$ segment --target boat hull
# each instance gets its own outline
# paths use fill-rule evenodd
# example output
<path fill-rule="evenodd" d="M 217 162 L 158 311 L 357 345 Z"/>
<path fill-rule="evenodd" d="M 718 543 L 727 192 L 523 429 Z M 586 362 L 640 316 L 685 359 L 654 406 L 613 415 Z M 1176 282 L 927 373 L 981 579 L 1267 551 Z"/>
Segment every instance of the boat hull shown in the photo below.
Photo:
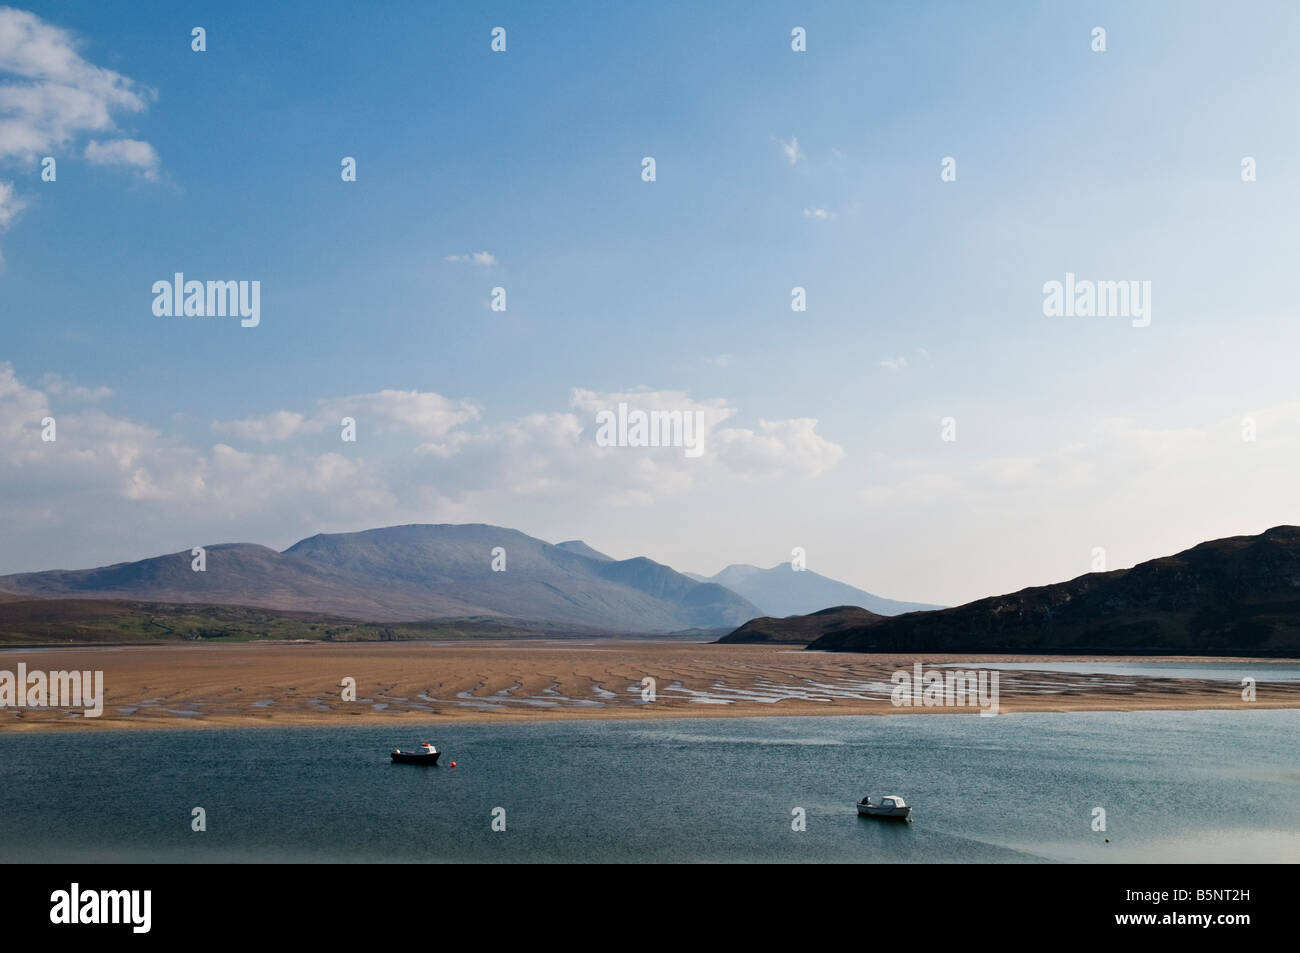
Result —
<path fill-rule="evenodd" d="M 394 763 L 399 763 L 420 764 L 432 766 L 436 765 L 440 756 L 440 752 L 436 752 L 432 754 L 412 753 L 394 751 L 391 754 L 391 758 Z"/>
<path fill-rule="evenodd" d="M 901 808 L 893 807 L 887 808 L 870 805 L 864 805 L 860 803 L 856 805 L 858 816 L 891 820 L 904 820 L 908 818 L 911 810 L 910 806 Z"/>

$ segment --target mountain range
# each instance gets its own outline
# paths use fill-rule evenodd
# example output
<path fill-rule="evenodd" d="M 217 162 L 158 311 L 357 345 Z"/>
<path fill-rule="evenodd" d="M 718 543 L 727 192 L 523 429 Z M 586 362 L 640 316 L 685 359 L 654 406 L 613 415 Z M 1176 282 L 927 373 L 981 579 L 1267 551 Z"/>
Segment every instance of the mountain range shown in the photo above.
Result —
<path fill-rule="evenodd" d="M 834 612 L 779 620 L 754 620 L 722 641 L 810 641 L 809 649 L 872 652 L 1096 653 L 1300 656 L 1300 526 L 1278 526 L 1255 536 L 1238 536 L 1206 542 L 1174 555 L 1146 561 L 1127 569 L 1090 573 L 1065 582 L 1026 589 L 942 610 L 863 619 L 857 624 L 839 625 Z"/>
<path fill-rule="evenodd" d="M 787 643 L 830 651 L 1300 655 L 1300 526 L 1278 526 L 1258 535 L 1211 540 L 1174 555 L 948 608 L 902 611 L 912 605 L 884 599 L 809 572 L 735 565 L 712 577 L 693 577 L 646 558 L 614 559 L 575 539 L 553 545 L 514 530 L 481 524 L 396 526 L 362 532 L 311 536 L 281 552 L 247 542 L 206 547 L 206 571 L 193 572 L 190 550 L 93 569 L 49 571 L 0 576 L 0 642 L 170 638 L 318 637 L 335 639 L 495 637 L 565 634 L 726 635 L 721 641 Z M 808 604 L 816 611 L 788 614 L 784 610 Z"/>
<path fill-rule="evenodd" d="M 206 571 L 193 572 L 189 551 L 93 569 L 28 573 L 0 577 L 0 592 L 40 599 L 87 599 L 242 606 L 323 614 L 373 622 L 471 618 L 492 618 L 571 625 L 631 633 L 668 633 L 694 629 L 724 631 L 763 613 L 747 600 L 718 584 L 697 581 L 645 557 L 614 560 L 574 540 L 557 546 L 513 530 L 482 524 L 458 525 L 403 525 L 347 534 L 320 534 L 303 540 L 281 552 L 257 544 L 225 544 L 206 547 Z"/>

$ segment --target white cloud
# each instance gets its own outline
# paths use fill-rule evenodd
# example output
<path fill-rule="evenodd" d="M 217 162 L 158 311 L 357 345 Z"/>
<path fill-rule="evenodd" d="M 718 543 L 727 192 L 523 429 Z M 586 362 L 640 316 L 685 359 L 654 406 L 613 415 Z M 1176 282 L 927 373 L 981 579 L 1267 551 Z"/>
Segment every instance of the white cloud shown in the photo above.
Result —
<path fill-rule="evenodd" d="M 362 421 L 371 422 L 379 433 L 405 432 L 425 440 L 442 438 L 459 426 L 479 416 L 479 408 L 470 401 L 447 398 L 433 392 L 384 390 L 378 392 L 325 401 L 320 408 L 334 426 L 344 416 L 353 416 L 362 426 Z"/>
<path fill-rule="evenodd" d="M 302 434 L 322 430 L 324 425 L 323 421 L 308 422 L 306 417 L 300 413 L 281 410 L 263 416 L 230 421 L 213 421 L 212 428 L 217 432 L 231 434 L 241 439 L 265 443 L 283 441 Z"/>
<path fill-rule="evenodd" d="M 18 197 L 15 193 L 13 183 L 0 181 L 0 234 L 6 230 L 21 211 L 25 208 L 27 203 Z M 0 253 L 0 264 L 4 263 L 3 255 Z"/>
<path fill-rule="evenodd" d="M 906 357 L 900 356 L 885 359 L 877 363 L 880 366 L 895 371 L 900 371 L 906 368 L 908 363 Z"/>
<path fill-rule="evenodd" d="M 114 113 L 139 113 L 154 97 L 153 92 L 116 72 L 90 64 L 77 52 L 77 44 L 68 32 L 45 22 L 30 12 L 0 7 L 0 73 L 9 74 L 20 81 L 0 84 L 0 159 L 12 158 L 33 159 L 40 153 L 58 150 L 82 133 L 114 131 Z"/>
<path fill-rule="evenodd" d="M 14 219 L 26 206 L 26 202 L 19 198 L 15 193 L 12 182 L 0 182 L 0 230 L 7 229 Z"/>
<path fill-rule="evenodd" d="M 623 392 L 601 393 L 575 387 L 570 394 L 570 406 L 594 428 L 596 414 L 603 410 L 617 410 L 619 403 L 627 403 L 630 409 L 691 412 L 698 411 L 703 413 L 706 431 L 711 430 L 736 412 L 724 399 L 716 398 L 702 401 L 691 398 L 685 391 L 657 391 L 646 388 Z"/>
<path fill-rule="evenodd" d="M 86 145 L 84 157 L 94 165 L 118 165 L 137 169 L 145 179 L 152 181 L 158 181 L 159 156 L 153 146 L 146 142 L 132 139 L 121 139 L 102 142 L 93 140 Z"/>
<path fill-rule="evenodd" d="M 280 410 L 261 416 L 229 421 L 213 421 L 212 428 L 217 432 L 231 434 L 242 439 L 265 443 L 278 442 L 340 426 L 344 417 L 354 417 L 360 429 L 375 433 L 405 432 L 425 440 L 443 438 L 458 426 L 478 416 L 480 410 L 470 402 L 446 398 L 432 392 L 386 390 L 378 392 L 322 400 L 310 415 L 294 411 Z"/>
<path fill-rule="evenodd" d="M 63 153 L 80 135 L 117 132 L 115 116 L 143 112 L 156 94 L 117 72 L 90 64 L 77 51 L 77 43 L 67 31 L 47 23 L 33 13 L 0 6 L 0 160 L 33 163 L 45 155 Z M 139 169 L 146 178 L 157 181 L 158 157 L 151 144 L 136 139 L 116 139 L 101 143 L 92 140 L 86 147 L 84 157 L 92 162 L 126 165 Z M 7 228 L 26 204 L 14 194 L 12 182 L 0 182 L 0 232 Z"/>
<path fill-rule="evenodd" d="M 835 214 L 823 208 L 804 208 L 803 215 L 808 218 L 819 221 L 827 221 L 835 218 Z"/>
<path fill-rule="evenodd" d="M 805 156 L 800 148 L 797 137 L 793 137 L 787 142 L 779 139 L 778 142 L 786 159 L 790 165 L 794 165 Z"/>
<path fill-rule="evenodd" d="M 111 388 L 103 386 L 95 387 L 87 387 L 79 386 L 58 374 L 46 373 L 41 380 L 41 387 L 47 393 L 76 402 L 92 403 L 112 397 L 114 392 Z"/>
<path fill-rule="evenodd" d="M 629 410 L 699 412 L 704 423 L 703 454 L 697 459 L 685 459 L 680 449 L 618 448 L 632 453 L 604 454 L 608 457 L 635 458 L 639 473 L 654 478 L 647 482 L 647 491 L 671 469 L 681 468 L 683 473 L 697 475 L 700 470 L 719 470 L 742 479 L 765 479 L 793 473 L 814 477 L 834 467 L 845 456 L 842 448 L 816 433 L 817 421 L 808 417 L 777 421 L 759 420 L 759 431 L 722 425 L 739 412 L 722 398 L 698 400 L 681 391 L 654 391 L 646 389 L 619 393 L 600 393 L 574 388 L 570 402 L 594 443 L 596 413 L 603 410 L 617 411 L 619 404 L 626 403 Z"/>
<path fill-rule="evenodd" d="M 737 428 L 719 430 L 715 436 L 719 454 L 733 472 L 748 478 L 781 474 L 795 474 L 806 477 L 818 476 L 834 468 L 846 456 L 843 448 L 815 432 L 818 422 L 815 418 L 795 418 L 777 421 L 759 420 L 759 431 Z"/>
<path fill-rule="evenodd" d="M 485 251 L 463 254 L 450 254 L 445 257 L 445 261 L 451 263 L 470 263 L 482 266 L 489 266 L 497 264 L 497 259 L 490 253 Z"/>

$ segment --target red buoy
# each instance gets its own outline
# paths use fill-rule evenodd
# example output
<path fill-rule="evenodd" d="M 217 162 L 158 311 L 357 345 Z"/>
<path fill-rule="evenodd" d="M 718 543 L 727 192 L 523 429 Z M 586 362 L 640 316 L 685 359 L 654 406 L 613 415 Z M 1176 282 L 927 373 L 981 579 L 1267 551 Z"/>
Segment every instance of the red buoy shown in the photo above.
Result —
<path fill-rule="evenodd" d="M 457 762 L 454 761 L 450 762 L 450 767 L 454 768 L 455 766 L 456 768 L 456 763 Z"/>

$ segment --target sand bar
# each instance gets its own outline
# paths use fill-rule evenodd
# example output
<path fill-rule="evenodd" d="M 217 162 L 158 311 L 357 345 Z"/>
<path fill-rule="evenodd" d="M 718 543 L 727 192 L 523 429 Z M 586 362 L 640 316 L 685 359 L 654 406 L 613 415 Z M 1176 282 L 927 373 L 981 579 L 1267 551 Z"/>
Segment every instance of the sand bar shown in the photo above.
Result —
<path fill-rule="evenodd" d="M 14 671 L 21 660 L 31 670 L 103 670 L 105 699 L 102 716 L 88 719 L 76 711 L 44 708 L 0 708 L 0 731 L 200 728 L 350 724 L 515 721 L 538 719 L 779 716 L 941 713 L 974 716 L 978 708 L 905 708 L 892 705 L 890 676 L 896 671 L 956 662 L 971 670 L 992 662 L 1124 661 L 1150 663 L 1152 658 L 958 655 L 911 656 L 805 652 L 793 646 L 642 642 L 496 641 L 468 643 L 329 643 L 125 646 L 0 652 L 0 669 Z M 1000 712 L 1300 708 L 1300 682 L 1269 682 L 1261 675 L 1255 701 L 1245 702 L 1237 682 L 1180 678 L 1006 670 L 999 672 Z M 1270 661 L 1184 658 L 1161 661 L 1238 662 L 1266 673 Z M 343 700 L 343 679 L 355 679 L 356 701 Z M 654 678 L 655 700 L 642 699 L 645 678 Z"/>

